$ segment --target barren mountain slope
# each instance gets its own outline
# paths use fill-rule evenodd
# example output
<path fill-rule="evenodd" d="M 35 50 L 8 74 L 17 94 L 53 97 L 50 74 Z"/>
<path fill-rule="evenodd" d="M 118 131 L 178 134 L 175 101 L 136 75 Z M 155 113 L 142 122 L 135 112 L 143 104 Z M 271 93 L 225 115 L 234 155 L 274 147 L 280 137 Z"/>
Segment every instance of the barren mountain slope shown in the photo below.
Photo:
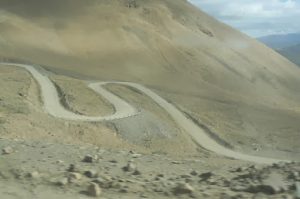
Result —
<path fill-rule="evenodd" d="M 217 21 L 199 10 L 184 0 L 138 0 L 134 1 L 116 0 L 67 0 L 63 2 L 58 0 L 47 1 L 29 0 L 25 2 L 21 0 L 1 0 L 0 5 L 0 51 L 2 56 L 29 60 L 32 62 L 47 65 L 49 70 L 86 79 L 113 80 L 129 81 L 141 83 L 155 90 L 161 95 L 171 101 L 186 113 L 210 128 L 214 132 L 223 139 L 242 150 L 250 150 L 252 145 L 266 153 L 273 150 L 299 152 L 299 128 L 300 71 L 297 67 L 275 52 L 254 40 Z"/>

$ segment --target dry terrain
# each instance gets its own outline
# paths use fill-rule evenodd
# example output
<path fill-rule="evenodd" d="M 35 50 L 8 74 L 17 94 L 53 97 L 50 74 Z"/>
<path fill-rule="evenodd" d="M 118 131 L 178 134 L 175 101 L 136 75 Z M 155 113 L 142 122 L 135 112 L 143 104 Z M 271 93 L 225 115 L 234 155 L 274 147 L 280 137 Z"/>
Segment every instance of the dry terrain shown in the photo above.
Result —
<path fill-rule="evenodd" d="M 111 102 L 87 86 L 92 82 L 119 81 L 134 82 L 149 88 L 175 107 L 214 140 L 227 149 L 246 154 L 270 158 L 299 161 L 300 153 L 300 69 L 271 49 L 207 15 L 184 0 L 63 0 L 42 1 L 38 0 L 1 0 L 0 5 L 0 56 L 2 61 L 39 64 L 36 69 L 51 79 L 59 95 L 61 106 L 78 116 L 103 117 L 115 114 L 116 110 Z M 139 89 L 119 84 L 108 84 L 103 87 L 137 110 L 138 114 L 129 117 L 106 121 L 79 121 L 55 117 L 45 110 L 41 86 L 29 72 L 13 65 L 0 64 L 0 177 L 0 198 L 8 199 L 15 198 L 87 198 L 97 194 L 101 198 L 285 198 L 300 198 L 300 163 L 292 162 L 267 165 L 225 157 L 207 150 L 162 107 Z"/>
<path fill-rule="evenodd" d="M 47 69 L 57 73 L 88 80 L 93 79 L 104 81 L 118 80 L 142 83 L 150 88 L 159 90 L 164 97 L 180 106 L 198 120 L 209 126 L 221 137 L 246 150 L 253 149 L 252 145 L 263 146 L 267 152 L 277 150 L 276 155 L 285 151 L 299 151 L 299 144 L 290 142 L 290 136 L 292 142 L 299 140 L 299 132 L 300 124 L 297 119 L 299 114 L 299 68 L 288 61 L 269 48 L 221 23 L 202 12 L 183 0 L 156 0 L 152 1 L 136 0 L 136 6 L 128 7 L 128 2 L 124 0 L 107 1 L 103 0 L 90 0 L 84 4 L 81 0 L 72 1 L 66 0 L 61 6 L 59 1 L 44 2 L 32 0 L 25 4 L 18 0 L 11 1 L 5 0 L 0 2 L 1 9 L 0 44 L 2 56 L 28 60 L 32 62 L 47 65 Z M 274 135 L 278 138 L 274 145 Z M 241 136 L 248 139 L 241 140 Z M 82 106 L 79 111 L 84 111 Z"/>

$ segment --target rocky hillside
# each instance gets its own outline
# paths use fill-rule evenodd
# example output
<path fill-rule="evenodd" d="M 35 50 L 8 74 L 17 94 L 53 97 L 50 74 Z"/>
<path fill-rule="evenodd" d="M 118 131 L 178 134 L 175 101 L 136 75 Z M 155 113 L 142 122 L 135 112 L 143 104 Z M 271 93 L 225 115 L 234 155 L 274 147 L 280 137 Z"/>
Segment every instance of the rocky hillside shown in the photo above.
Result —
<path fill-rule="evenodd" d="M 85 79 L 116 80 L 139 82 L 153 89 L 220 137 L 239 149 L 261 154 L 265 153 L 269 155 L 286 155 L 286 152 L 299 152 L 299 129 L 300 69 L 272 50 L 254 40 L 209 16 L 184 0 L 108 0 L 67 0 L 62 3 L 58 0 L 48 1 L 30 0 L 25 2 L 21 0 L 2 0 L 0 4 L 0 41 L 1 57 L 15 57 L 50 66 L 46 69 L 62 74 Z"/>
<path fill-rule="evenodd" d="M 257 156 L 272 157 L 282 160 L 300 160 L 299 132 L 300 126 L 300 68 L 264 45 L 219 22 L 184 0 L 53 0 L 49 1 L 33 0 L 0 0 L 0 61 L 33 63 L 35 74 L 43 80 L 38 81 L 27 71 L 14 64 L 0 64 L 0 199 L 26 198 L 111 198 L 129 199 L 140 198 L 256 198 L 300 198 L 299 163 L 286 161 L 268 165 L 239 160 L 237 156 L 226 157 L 203 148 L 190 135 L 197 137 L 197 132 L 208 135 L 219 144 L 233 151 Z M 139 83 L 168 101 L 162 105 L 148 96 L 140 90 L 120 84 L 106 84 L 103 88 L 125 101 L 137 111 L 136 115 L 115 120 L 87 121 L 70 120 L 52 116 L 45 111 L 42 88 L 53 96 L 57 97 L 58 105 L 78 115 L 108 116 L 116 111 L 110 100 L 86 87 L 93 81 L 127 81 Z M 196 123 L 201 128 L 185 128 L 178 120 Z M 183 117 L 173 117 L 177 114 L 183 112 Z M 173 109 L 165 109 L 171 102 Z"/>
<path fill-rule="evenodd" d="M 211 198 L 222 199 L 226 198 L 235 199 L 267 199 L 300 198 L 300 186 L 299 163 L 280 163 L 272 165 L 256 165 L 235 160 L 230 160 L 212 156 L 208 157 L 195 156 L 191 158 L 175 159 L 158 154 L 154 155 L 136 153 L 132 151 L 120 150 L 106 150 L 96 147 L 72 145 L 62 145 L 55 143 L 0 140 L 1 158 L 5 163 L 0 165 L 0 196 L 5 199 L 22 198 L 26 199 L 39 198 L 52 199 L 50 198 L 65 199 L 80 198 L 84 199 L 95 198 L 118 198 L 122 199 L 147 198 L 167 199 L 172 198 Z M 57 151 L 64 151 L 58 154 Z"/>

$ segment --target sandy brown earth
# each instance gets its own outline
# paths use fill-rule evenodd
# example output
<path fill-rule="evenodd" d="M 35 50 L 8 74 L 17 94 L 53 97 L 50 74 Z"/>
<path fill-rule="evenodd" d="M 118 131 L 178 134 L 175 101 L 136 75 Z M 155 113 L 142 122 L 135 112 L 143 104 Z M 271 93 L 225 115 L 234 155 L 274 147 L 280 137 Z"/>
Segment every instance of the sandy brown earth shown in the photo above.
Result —
<path fill-rule="evenodd" d="M 106 100 L 97 94 L 92 90 L 87 88 L 87 85 L 83 82 L 79 80 L 72 78 L 68 78 L 64 76 L 55 75 L 49 78 L 55 83 L 58 90 L 61 90 L 63 100 L 65 101 L 65 105 L 70 105 L 69 109 L 73 112 L 77 112 L 79 114 L 94 116 L 105 115 L 111 115 L 114 111 L 114 107 Z"/>
<path fill-rule="evenodd" d="M 1 132 L 1 137 L 14 138 L 19 138 L 58 141 L 68 143 L 73 143 L 74 140 L 77 143 L 104 143 L 108 145 L 121 145 L 122 141 L 117 139 L 112 139 L 114 132 L 105 124 L 97 123 L 92 125 L 90 124 L 77 122 L 75 123 L 56 119 L 48 115 L 43 111 L 42 104 L 39 97 L 39 89 L 35 82 L 27 72 L 10 67 L 5 67 L 1 66 L 1 73 L 3 70 L 1 81 L 2 88 L 11 88 L 9 89 L 1 89 L 1 96 L 4 96 L 1 101 L 1 111 L 2 115 Z"/>
<path fill-rule="evenodd" d="M 298 137 L 298 127 L 299 115 L 297 109 L 286 110 L 279 107 L 275 108 L 269 107 L 268 105 L 254 104 L 245 104 L 241 102 L 236 102 L 236 103 L 224 100 L 225 101 L 220 101 L 202 96 L 189 97 L 175 93 L 171 93 L 159 92 L 157 89 L 157 92 L 166 98 L 175 99 L 178 99 L 173 101 L 181 110 L 187 113 L 214 133 L 218 135 L 222 139 L 238 150 L 247 153 L 280 158 L 281 157 L 297 158 L 299 155 L 299 143 L 298 139 L 290 139 L 291 137 L 295 138 Z M 184 106 L 182 105 L 187 99 L 188 97 L 191 102 L 189 105 Z"/>
<path fill-rule="evenodd" d="M 21 69 L 3 65 L 1 68 L 5 77 L 2 85 L 12 84 L 11 90 L 1 90 L 1 95 L 6 96 L 5 100 L 1 99 L 3 119 L 1 126 L 1 163 L 0 196 L 7 198 L 48 198 L 56 197 L 61 198 L 76 197 L 83 198 L 95 195 L 110 198 L 170 198 L 175 197 L 184 198 L 188 197 L 195 198 L 207 197 L 216 198 L 251 198 L 259 197 L 282 198 L 297 194 L 297 182 L 299 175 L 299 165 L 295 163 L 282 163 L 265 166 L 222 157 L 197 146 L 178 125 L 159 105 L 154 103 L 142 93 L 127 86 L 112 85 L 106 86 L 108 90 L 123 96 L 129 103 L 134 105 L 142 112 L 142 116 L 135 116 L 131 119 L 124 119 L 124 121 L 114 121 L 109 124 L 93 122 L 70 122 L 49 116 L 42 108 L 42 104 L 39 86 L 28 73 Z M 40 134 L 34 131 L 20 133 L 15 127 L 22 129 L 22 121 L 26 118 L 23 125 L 31 125 L 32 129 L 39 130 Z M 74 81 L 75 86 L 81 81 L 61 76 L 62 81 Z M 64 135 L 57 131 L 60 121 L 65 128 L 61 130 Z M 10 108 L 9 103 L 17 104 L 15 111 Z M 89 188 L 91 184 L 97 190 L 96 194 Z M 160 124 L 164 127 L 163 132 L 159 132 Z M 70 132 L 71 131 L 78 131 L 78 135 Z M 17 81 L 19 77 L 25 78 L 21 81 Z M 67 88 L 60 90 L 61 94 L 65 95 L 63 91 Z M 72 164 L 77 167 L 70 169 Z M 49 135 L 44 135 L 46 130 Z M 69 107 L 75 104 L 70 103 Z"/>
<path fill-rule="evenodd" d="M 102 0 L 90 0 L 88 4 L 78 0 L 58 5 L 61 1 L 51 1 L 46 4 L 35 0 L 31 0 L 26 4 L 15 1 L 0 1 L 1 11 L 0 47 L 2 56 L 28 60 L 32 62 L 47 65 L 47 69 L 58 73 L 89 80 L 94 79 L 102 81 L 123 80 L 145 84 L 149 88 L 157 90 L 165 98 L 175 103 L 198 120 L 211 128 L 218 136 L 243 150 L 256 153 L 257 148 L 259 153 L 269 152 L 265 155 L 271 155 L 272 151 L 276 150 L 275 154 L 286 156 L 286 152 L 299 152 L 299 121 L 299 69 L 294 65 L 267 47 L 219 22 L 182 0 L 156 0 L 152 1 L 136 0 L 136 6 L 128 7 L 127 1 L 123 0 L 106 1 Z M 78 108 L 82 111 L 88 107 Z"/>
<path fill-rule="evenodd" d="M 1 96 L 4 96 L 1 101 L 1 106 L 3 117 L 3 121 L 1 124 L 1 136 L 9 138 L 36 139 L 47 139 L 64 143 L 84 143 L 113 148 L 130 146 L 130 142 L 137 144 L 137 146 L 132 146 L 132 149 L 136 148 L 145 148 L 144 150 L 165 152 L 166 150 L 174 154 L 178 154 L 194 153 L 196 146 L 191 142 L 189 137 L 178 129 L 174 123 L 168 124 L 171 119 L 165 112 L 154 106 L 150 99 L 148 103 L 141 97 L 140 102 L 143 101 L 144 105 L 140 106 L 136 104 L 139 109 L 144 109 L 145 114 L 140 118 L 134 118 L 122 124 L 122 121 L 108 122 L 90 122 L 70 121 L 54 118 L 43 111 L 43 103 L 40 98 L 38 85 L 30 75 L 24 70 L 9 66 L 1 66 L 1 75 L 6 77 L 1 79 L 2 87 L 11 89 L 1 89 Z M 86 95 L 84 99 L 93 99 L 95 93 L 90 91 L 88 87 L 84 87 L 91 96 Z M 170 132 L 170 136 L 155 131 L 159 128 L 159 122 L 166 133 Z M 174 151 L 174 145 L 186 142 L 186 144 L 182 144 L 179 149 Z M 164 115 L 166 122 L 160 122 L 159 115 Z M 91 109 L 98 100 L 93 103 L 85 105 Z M 134 133 L 130 132 L 130 126 L 134 126 Z M 149 107 L 156 110 L 157 115 L 154 114 Z M 176 144 L 171 144 L 173 137 Z M 156 147 L 150 147 L 154 142 Z M 23 82 L 27 82 L 27 87 Z M 19 76 L 22 81 L 18 80 Z M 181 149 L 187 148 L 186 151 Z M 144 133 L 148 131 L 148 135 Z M 128 133 L 132 133 L 131 137 Z"/>
<path fill-rule="evenodd" d="M 149 141 L 153 142 L 152 138 L 156 136 L 152 132 L 157 131 L 162 134 L 161 138 L 170 138 L 167 131 L 161 130 L 159 124 L 152 125 L 151 133 L 139 123 L 140 128 L 135 127 L 133 122 L 128 121 L 129 118 L 139 122 L 140 115 L 147 115 L 143 111 L 139 111 L 119 97 L 118 98 L 119 93 L 115 94 L 103 88 L 104 85 L 111 84 L 118 84 L 125 86 L 138 93 L 143 94 L 149 98 L 172 118 L 177 126 L 183 129 L 197 145 L 217 154 L 232 158 L 241 160 L 267 164 L 274 163 L 281 161 L 290 161 L 286 158 L 276 159 L 248 155 L 234 150 L 232 146 L 217 136 L 217 135 L 204 125 L 195 120 L 190 114 L 181 111 L 171 103 L 162 98 L 154 92 L 144 86 L 136 83 L 124 82 L 95 82 L 88 85 L 88 87 L 93 89 L 98 95 L 102 95 L 106 99 L 114 106 L 114 113 L 110 116 L 96 116 L 98 117 L 85 116 L 71 108 L 64 96 L 63 90 L 49 79 L 47 75 L 37 69 L 33 65 L 12 63 L 3 63 L 3 65 L 19 67 L 28 71 L 36 81 L 38 83 L 40 93 L 43 103 L 43 110 L 48 114 L 55 118 L 65 120 L 91 122 L 105 122 L 121 120 L 125 121 L 123 124 L 141 132 L 130 132 L 133 136 L 130 140 L 136 136 L 141 137 L 145 136 L 143 130 L 146 130 L 146 136 Z M 151 124 L 152 121 L 146 117 L 144 121 Z M 181 142 L 173 147 L 184 146 Z M 162 144 L 162 139 L 159 139 Z"/>
<path fill-rule="evenodd" d="M 283 159 L 299 160 L 300 71 L 297 67 L 270 49 L 250 38 L 217 21 L 183 0 L 90 0 L 40 1 L 2 0 L 0 4 L 0 56 L 44 65 L 59 89 L 65 106 L 73 112 L 94 116 L 111 114 L 115 111 L 109 102 L 85 86 L 89 81 L 127 81 L 139 83 L 151 89 L 173 104 L 194 122 L 235 150 L 249 154 Z M 68 121 L 52 117 L 45 112 L 38 84 L 26 71 L 16 67 L 0 65 L 0 151 L 0 198 L 89 198 L 93 192 L 101 191 L 100 198 L 277 198 L 300 198 L 299 163 L 261 165 L 223 157 L 199 147 L 191 138 L 164 110 L 143 94 L 126 86 L 116 85 L 106 85 L 107 89 L 120 96 L 143 113 L 136 117 L 110 122 L 92 122 Z M 92 162 L 82 162 L 86 155 L 92 155 Z M 95 170 L 97 174 L 90 176 L 87 172 Z M 128 172 L 122 169 L 130 162 Z M 76 169 L 69 169 L 71 164 L 76 164 Z M 87 188 L 92 181 L 92 188 Z"/>
<path fill-rule="evenodd" d="M 18 198 L 30 199 L 35 198 L 91 198 L 95 193 L 99 193 L 99 198 L 217 198 L 270 198 L 281 199 L 299 196 L 300 191 L 296 183 L 299 179 L 299 173 L 300 165 L 296 163 L 276 164 L 270 166 L 256 165 L 220 157 L 207 153 L 200 153 L 196 155 L 182 158 L 159 154 L 143 154 L 125 150 L 105 150 L 99 147 L 83 145 L 65 145 L 42 141 L 5 140 L 1 139 L 0 148 L 6 150 L 11 147 L 12 152 L 1 156 L 2 163 L 0 167 L 0 196 L 5 199 Z M 92 181 L 99 192 L 94 192 L 87 188 Z"/>

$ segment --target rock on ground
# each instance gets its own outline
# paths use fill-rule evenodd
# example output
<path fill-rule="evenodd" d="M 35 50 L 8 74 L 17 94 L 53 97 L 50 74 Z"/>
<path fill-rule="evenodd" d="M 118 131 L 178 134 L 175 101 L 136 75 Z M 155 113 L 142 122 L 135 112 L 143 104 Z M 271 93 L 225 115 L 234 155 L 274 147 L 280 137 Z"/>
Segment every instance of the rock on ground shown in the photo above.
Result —
<path fill-rule="evenodd" d="M 87 194 L 90 196 L 97 197 L 101 195 L 102 191 L 99 185 L 95 183 L 90 183 L 89 187 L 88 185 Z"/>

